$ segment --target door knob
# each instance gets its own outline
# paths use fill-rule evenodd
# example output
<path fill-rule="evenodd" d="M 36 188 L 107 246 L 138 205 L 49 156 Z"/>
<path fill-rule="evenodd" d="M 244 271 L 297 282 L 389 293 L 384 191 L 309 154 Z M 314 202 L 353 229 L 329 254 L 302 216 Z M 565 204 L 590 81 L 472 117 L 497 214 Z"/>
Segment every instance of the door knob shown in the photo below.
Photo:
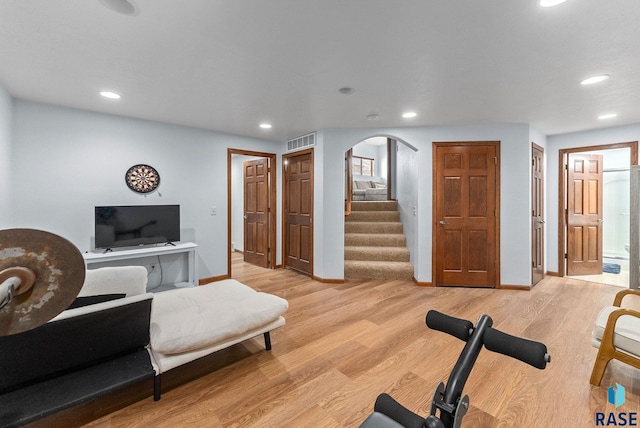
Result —
<path fill-rule="evenodd" d="M 546 222 L 546 221 L 541 219 L 537 221 L 539 222 L 537 223 L 541 224 L 545 224 Z"/>
<path fill-rule="evenodd" d="M 439 222 L 440 225 L 444 225 L 448 224 L 448 223 L 442 220 L 440 221 Z"/>
<path fill-rule="evenodd" d="M 245 215 L 242 217 L 246 220 L 248 218 L 247 215 Z"/>
<path fill-rule="evenodd" d="M 602 219 L 598 219 L 597 222 L 599 224 L 601 224 L 605 221 Z"/>

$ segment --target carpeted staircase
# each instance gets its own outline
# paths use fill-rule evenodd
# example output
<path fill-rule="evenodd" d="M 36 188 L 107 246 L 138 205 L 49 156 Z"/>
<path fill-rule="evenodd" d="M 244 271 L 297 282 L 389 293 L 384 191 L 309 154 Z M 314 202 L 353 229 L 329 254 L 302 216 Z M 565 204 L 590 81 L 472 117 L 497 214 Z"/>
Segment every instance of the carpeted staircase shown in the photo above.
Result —
<path fill-rule="evenodd" d="M 399 212 L 396 201 L 353 201 L 351 214 L 345 217 L 345 251 L 344 274 L 347 279 L 363 278 L 368 279 L 395 279 L 412 280 L 414 276 L 414 269 L 410 261 L 410 253 L 407 247 Z"/>

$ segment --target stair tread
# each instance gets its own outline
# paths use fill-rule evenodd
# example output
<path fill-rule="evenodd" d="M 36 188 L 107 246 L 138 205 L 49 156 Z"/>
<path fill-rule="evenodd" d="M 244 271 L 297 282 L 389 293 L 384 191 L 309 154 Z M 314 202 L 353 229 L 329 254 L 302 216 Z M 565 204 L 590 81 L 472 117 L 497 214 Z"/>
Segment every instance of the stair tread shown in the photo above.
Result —
<path fill-rule="evenodd" d="M 402 222 L 398 220 L 398 221 L 393 220 L 395 221 L 383 220 L 385 221 L 350 221 L 349 224 L 367 224 L 367 225 L 372 223 L 379 224 L 402 224 Z"/>
<path fill-rule="evenodd" d="M 414 269 L 413 265 L 409 262 L 369 261 L 355 261 L 345 260 L 345 277 L 350 278 L 392 279 L 402 279 L 409 280 L 413 279 Z"/>
<path fill-rule="evenodd" d="M 402 261 L 377 261 L 373 262 L 371 261 L 349 260 L 345 260 L 345 265 L 348 264 L 346 263 L 354 265 L 359 264 L 365 265 L 366 264 L 371 264 L 374 266 L 394 265 L 398 265 L 402 264 L 407 265 L 413 267 L 413 266 L 410 262 Z"/>
<path fill-rule="evenodd" d="M 407 247 L 393 246 L 345 246 L 344 256 L 344 260 L 355 261 L 410 261 L 410 252 Z"/>
<path fill-rule="evenodd" d="M 345 217 L 345 222 L 389 222 L 400 221 L 400 213 L 397 211 L 352 211 L 350 215 Z"/>
<path fill-rule="evenodd" d="M 349 233 L 345 233 L 345 236 L 351 235 L 355 235 L 378 236 L 388 236 L 392 237 L 403 236 L 404 238 L 404 233 L 375 233 L 355 232 L 347 232 Z"/>
<path fill-rule="evenodd" d="M 397 211 L 397 201 L 352 201 L 351 206 L 352 211 L 380 211 L 384 210 L 393 211 Z"/>
<path fill-rule="evenodd" d="M 369 246 L 356 246 L 350 245 L 344 247 L 345 251 L 351 250 L 368 251 L 378 251 L 380 250 L 394 252 L 409 252 L 408 248 L 404 247 L 391 247 Z"/>

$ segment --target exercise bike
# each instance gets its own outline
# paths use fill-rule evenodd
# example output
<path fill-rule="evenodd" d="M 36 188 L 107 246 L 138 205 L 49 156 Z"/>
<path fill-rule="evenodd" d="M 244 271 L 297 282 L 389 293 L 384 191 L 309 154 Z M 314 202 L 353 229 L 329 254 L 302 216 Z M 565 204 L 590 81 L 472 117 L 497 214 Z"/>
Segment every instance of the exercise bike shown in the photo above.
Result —
<path fill-rule="evenodd" d="M 477 358 L 483 346 L 489 350 L 515 358 L 539 369 L 544 369 L 550 361 L 550 357 L 544 344 L 504 333 L 492 327 L 493 320 L 487 315 L 481 315 L 475 326 L 469 321 L 449 316 L 431 309 L 426 316 L 426 323 L 429 328 L 447 333 L 467 343 L 464 347 L 450 375 L 446 385 L 442 381 L 437 387 L 433 396 L 429 417 L 424 418 L 407 409 L 385 393 L 379 395 L 374 406 L 374 411 L 359 428 L 460 428 L 463 418 L 469 407 L 469 399 L 467 395 L 462 396 L 462 391 Z"/>

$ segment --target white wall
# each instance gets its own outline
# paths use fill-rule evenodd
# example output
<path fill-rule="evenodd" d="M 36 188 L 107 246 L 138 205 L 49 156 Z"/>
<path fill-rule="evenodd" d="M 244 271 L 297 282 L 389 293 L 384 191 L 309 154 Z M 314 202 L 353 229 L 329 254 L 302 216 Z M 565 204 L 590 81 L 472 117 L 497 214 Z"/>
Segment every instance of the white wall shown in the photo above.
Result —
<path fill-rule="evenodd" d="M 547 238 L 547 271 L 558 272 L 558 248 L 557 241 L 559 232 L 558 225 L 559 166 L 559 150 L 563 149 L 601 145 L 636 141 L 640 141 L 640 124 L 600 129 L 589 131 L 556 135 L 547 137 L 547 183 L 546 187 L 547 193 Z"/>
<path fill-rule="evenodd" d="M 529 126 L 524 124 L 508 124 L 485 126 L 447 126 L 371 129 L 336 129 L 319 131 L 316 151 L 322 163 L 316 162 L 315 168 L 316 198 L 314 234 L 315 275 L 327 279 L 344 278 L 344 231 L 343 198 L 344 192 L 323 192 L 323 189 L 344 189 L 344 173 L 343 162 L 344 152 L 356 143 L 373 136 L 388 136 L 395 137 L 415 147 L 418 152 L 418 173 L 417 192 L 418 227 L 416 235 L 418 260 L 415 261 L 416 279 L 421 282 L 432 282 L 431 256 L 432 252 L 432 143 L 452 141 L 501 141 L 501 234 L 500 239 L 501 283 L 505 285 L 526 286 L 531 285 L 530 228 L 530 172 L 531 148 L 529 138 Z"/>
<path fill-rule="evenodd" d="M 388 184 L 388 178 L 389 174 L 388 169 L 388 162 L 389 162 L 388 158 L 387 143 L 382 145 L 377 146 L 377 163 L 375 175 L 382 177 Z"/>
<path fill-rule="evenodd" d="M 12 171 L 11 152 L 12 130 L 12 113 L 13 105 L 12 98 L 0 84 L 0 230 L 8 228 L 12 226 L 11 206 L 12 202 L 11 171 Z"/>
<path fill-rule="evenodd" d="M 421 264 L 415 262 L 419 260 L 417 235 L 418 225 L 418 214 L 417 209 L 419 193 L 417 184 L 419 181 L 419 168 L 418 163 L 419 155 L 416 149 L 405 144 L 397 140 L 397 149 L 396 164 L 397 168 L 396 185 L 396 195 L 403 225 L 403 231 L 407 241 L 407 247 L 410 252 L 410 261 L 414 266 L 414 276 L 419 277 Z"/>
<path fill-rule="evenodd" d="M 12 227 L 29 227 L 47 230 L 69 239 L 83 252 L 92 250 L 94 232 L 93 207 L 97 205 L 181 204 L 182 241 L 195 241 L 198 245 L 198 279 L 227 274 L 227 148 L 281 153 L 282 144 L 167 124 L 15 100 L 13 131 L 12 179 L 14 194 Z M 148 195 L 137 194 L 128 189 L 124 180 L 125 170 L 137 163 L 146 163 L 155 167 L 162 177 L 158 191 Z M 209 215 L 211 206 L 217 206 L 217 216 Z"/>

